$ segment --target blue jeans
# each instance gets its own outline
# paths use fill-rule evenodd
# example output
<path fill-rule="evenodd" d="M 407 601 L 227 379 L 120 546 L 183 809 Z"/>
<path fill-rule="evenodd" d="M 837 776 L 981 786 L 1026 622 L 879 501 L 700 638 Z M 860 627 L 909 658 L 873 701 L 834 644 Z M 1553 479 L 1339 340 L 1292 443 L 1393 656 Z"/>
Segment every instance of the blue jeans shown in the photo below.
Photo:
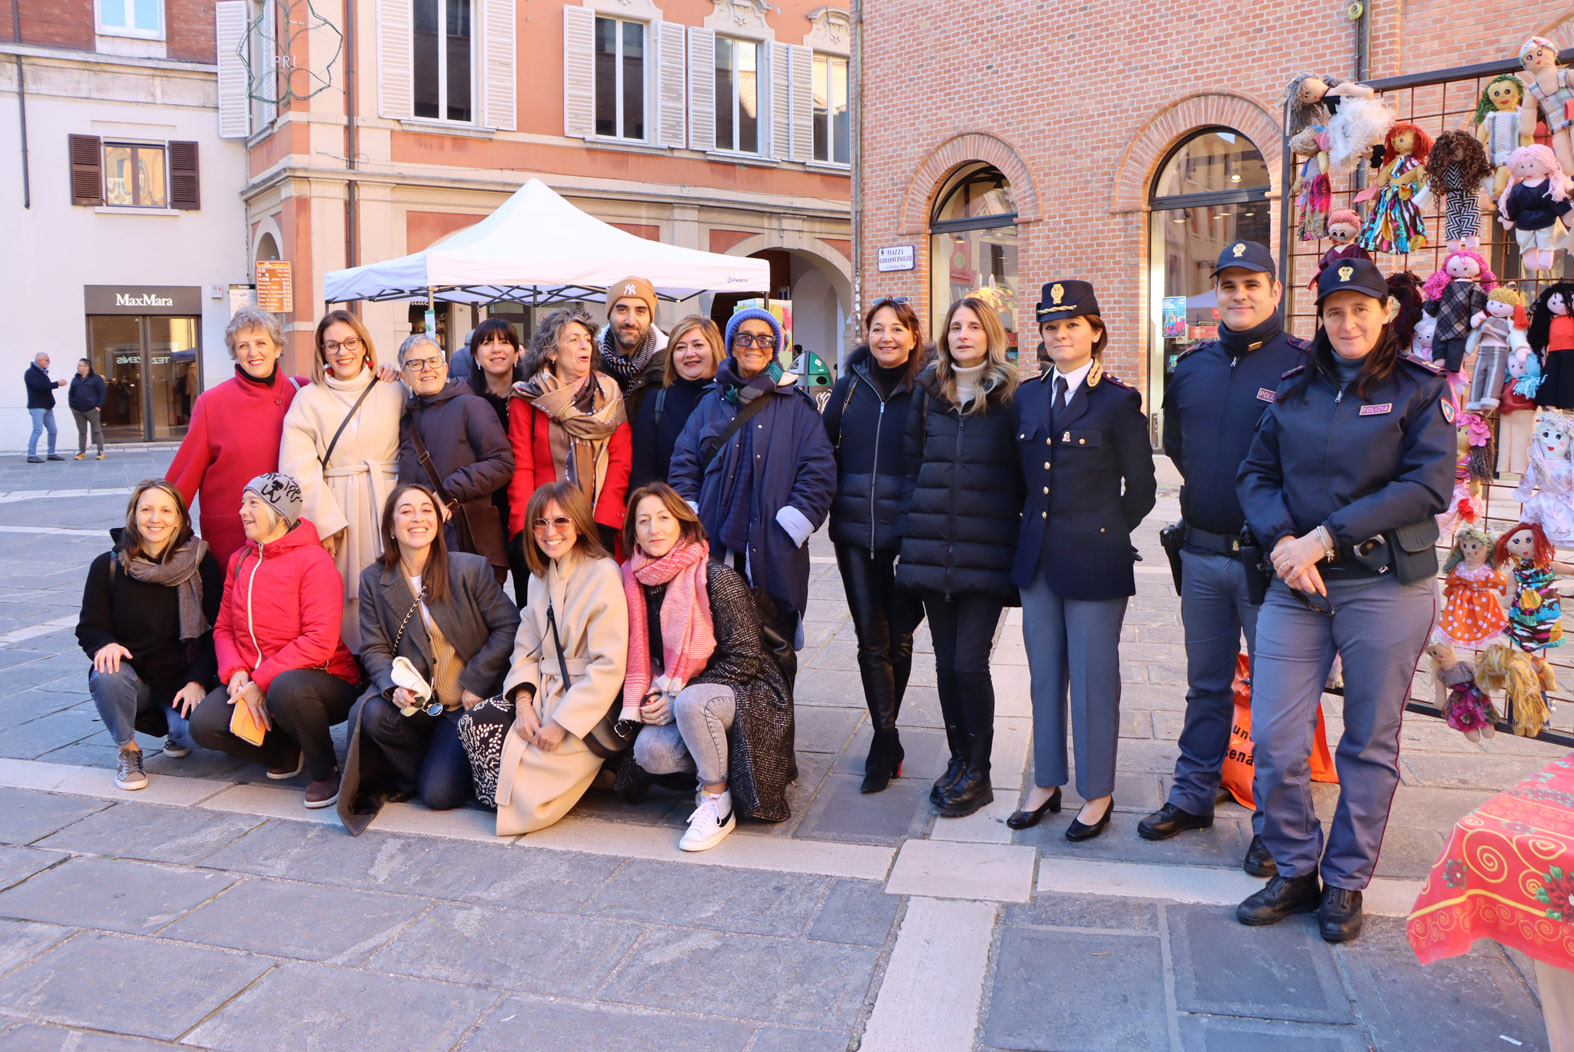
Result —
<path fill-rule="evenodd" d="M 28 445 L 28 457 L 37 456 L 36 449 L 39 437 L 47 430 L 48 434 L 48 455 L 56 455 L 57 429 L 52 408 L 29 408 L 28 412 L 32 419 L 32 428 Z"/>
<path fill-rule="evenodd" d="M 102 721 L 117 746 L 126 746 L 133 741 L 138 716 L 149 717 L 160 706 L 153 701 L 151 689 L 137 674 L 128 661 L 122 659 L 118 673 L 105 673 L 89 670 L 90 692 Z M 170 704 L 163 704 L 163 715 L 168 725 L 168 737 L 181 747 L 195 748 L 186 719 L 180 716 Z"/>
<path fill-rule="evenodd" d="M 722 684 L 693 684 L 682 689 L 672 702 L 673 723 L 644 726 L 636 738 L 633 747 L 634 760 L 651 775 L 696 771 L 700 784 L 711 785 L 727 782 L 729 757 L 727 734 L 736 716 L 736 697 L 732 687 Z"/>
<path fill-rule="evenodd" d="M 450 710 L 433 717 L 421 710 L 406 718 L 389 699 L 377 695 L 366 702 L 361 717 L 363 748 L 370 742 L 379 748 L 401 791 L 415 791 L 422 803 L 431 810 L 448 810 L 462 806 L 472 793 L 472 775 L 468 757 L 458 736 L 457 725 L 463 710 Z"/>

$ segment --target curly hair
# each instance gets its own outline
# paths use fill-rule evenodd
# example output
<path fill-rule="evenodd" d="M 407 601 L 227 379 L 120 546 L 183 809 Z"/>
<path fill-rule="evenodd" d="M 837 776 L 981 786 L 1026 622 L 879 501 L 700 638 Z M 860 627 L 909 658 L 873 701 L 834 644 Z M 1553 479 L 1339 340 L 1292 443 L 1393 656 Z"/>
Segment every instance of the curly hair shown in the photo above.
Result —
<path fill-rule="evenodd" d="M 1307 103 L 1300 100 L 1301 90 L 1307 80 L 1316 79 L 1330 90 L 1345 82 L 1338 77 L 1303 72 L 1295 75 L 1286 87 L 1282 101 L 1289 107 L 1287 135 L 1293 136 L 1310 126 L 1318 124 L 1326 124 L 1329 118 L 1327 107 L 1323 101 Z"/>
<path fill-rule="evenodd" d="M 1384 148 L 1383 163 L 1387 163 L 1399 156 L 1394 144 L 1398 136 L 1408 132 L 1413 136 L 1411 156 L 1421 164 L 1426 165 L 1433 146 L 1433 139 L 1419 126 L 1409 122 L 1397 122 L 1390 127 L 1384 137 Z"/>
<path fill-rule="evenodd" d="M 1500 534 L 1493 553 L 1493 565 L 1498 566 L 1513 566 L 1514 558 L 1507 548 L 1509 539 L 1522 530 L 1528 530 L 1532 533 L 1533 547 L 1533 564 L 1542 568 L 1550 567 L 1555 557 L 1555 549 L 1546 536 L 1543 527 L 1538 523 L 1522 521 Z"/>
<path fill-rule="evenodd" d="M 1423 316 L 1422 279 L 1411 271 L 1401 271 L 1390 274 L 1386 280 L 1389 298 L 1397 305 L 1390 325 L 1401 346 L 1401 353 L 1411 346 L 1415 329 Z"/>
<path fill-rule="evenodd" d="M 564 331 L 569 324 L 576 323 L 581 325 L 596 344 L 597 326 L 591 315 L 584 309 L 576 306 L 559 309 L 542 318 L 525 354 L 522 370 L 523 377 L 526 381 L 549 366 L 548 355 L 556 351 Z M 595 348 L 592 358 L 591 367 L 593 372 L 598 371 L 600 364 L 599 348 Z"/>
<path fill-rule="evenodd" d="M 1425 164 L 1428 180 L 1440 186 L 1447 186 L 1443 181 L 1447 169 L 1457 164 L 1460 185 L 1468 189 L 1493 174 L 1494 170 L 1487 157 L 1484 147 L 1476 137 L 1463 130 L 1451 129 L 1441 132 L 1434 142 Z"/>
<path fill-rule="evenodd" d="M 1456 257 L 1465 257 L 1475 262 L 1478 266 L 1481 291 L 1489 292 L 1498 285 L 1498 280 L 1485 259 L 1479 252 L 1463 249 L 1446 255 L 1435 272 L 1425 281 L 1422 288 L 1424 300 L 1439 300 L 1443 290 L 1453 278 L 1447 273 L 1447 264 Z"/>

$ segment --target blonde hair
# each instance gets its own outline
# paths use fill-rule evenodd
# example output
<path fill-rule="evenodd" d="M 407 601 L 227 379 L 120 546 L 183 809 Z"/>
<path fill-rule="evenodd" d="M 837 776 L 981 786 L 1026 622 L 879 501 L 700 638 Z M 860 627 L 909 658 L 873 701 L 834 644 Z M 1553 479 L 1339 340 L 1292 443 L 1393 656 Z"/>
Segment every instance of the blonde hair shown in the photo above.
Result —
<path fill-rule="evenodd" d="M 1517 307 L 1523 308 L 1526 302 L 1522 293 L 1512 285 L 1501 285 L 1488 293 L 1487 300 L 1492 301 L 1507 303 Z"/>
<path fill-rule="evenodd" d="M 1011 402 L 1018 380 L 1017 371 L 1007 360 L 1007 334 L 996 310 L 981 298 L 968 296 L 953 302 L 945 315 L 937 344 L 936 375 L 941 391 L 949 402 L 961 409 L 952 355 L 949 346 L 949 328 L 955 314 L 964 307 L 970 310 L 978 317 L 987 339 L 984 369 L 978 385 L 978 395 L 964 412 L 970 414 L 986 412 L 990 403 L 1001 405 Z"/>
<path fill-rule="evenodd" d="M 692 330 L 697 329 L 710 348 L 712 356 L 710 373 L 712 377 L 726 355 L 721 334 L 715 323 L 709 318 L 692 313 L 678 321 L 667 335 L 667 356 L 663 372 L 662 385 L 667 388 L 679 379 L 672 350 L 680 340 Z"/>
<path fill-rule="evenodd" d="M 352 313 L 341 309 L 337 309 L 327 313 L 318 323 L 315 333 L 315 350 L 312 373 L 313 381 L 319 383 L 323 382 L 326 372 L 324 357 L 324 342 L 326 329 L 332 324 L 341 322 L 349 326 L 361 341 L 363 346 L 363 366 L 375 372 L 379 364 L 374 344 L 362 321 Z"/>

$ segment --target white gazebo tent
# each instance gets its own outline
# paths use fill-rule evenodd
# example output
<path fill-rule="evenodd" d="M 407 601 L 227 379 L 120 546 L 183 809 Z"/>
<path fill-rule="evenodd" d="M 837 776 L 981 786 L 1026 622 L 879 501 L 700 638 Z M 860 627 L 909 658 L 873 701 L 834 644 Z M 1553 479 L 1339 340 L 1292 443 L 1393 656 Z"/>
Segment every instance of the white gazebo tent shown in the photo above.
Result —
<path fill-rule="evenodd" d="M 540 305 L 578 300 L 601 301 L 608 285 L 632 274 L 648 278 L 662 299 L 681 300 L 706 292 L 766 292 L 770 286 L 768 261 L 664 245 L 618 229 L 579 210 L 539 180 L 531 179 L 489 216 L 422 251 L 394 259 L 326 273 L 323 298 L 330 304 L 355 300 L 437 300 L 473 304 L 515 302 Z"/>

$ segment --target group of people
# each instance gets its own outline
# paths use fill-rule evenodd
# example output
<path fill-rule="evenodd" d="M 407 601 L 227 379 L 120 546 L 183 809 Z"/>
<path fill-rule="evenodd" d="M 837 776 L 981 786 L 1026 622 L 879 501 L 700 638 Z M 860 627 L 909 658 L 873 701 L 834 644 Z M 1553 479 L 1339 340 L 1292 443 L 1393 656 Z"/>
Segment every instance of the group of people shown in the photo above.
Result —
<path fill-rule="evenodd" d="M 357 833 L 383 800 L 417 797 L 434 809 L 475 800 L 496 808 L 498 834 L 525 833 L 557 822 L 598 778 L 628 793 L 698 783 L 684 849 L 713 847 L 745 816 L 781 820 L 794 762 L 792 693 L 809 594 L 808 539 L 827 518 L 854 628 L 872 732 L 861 789 L 879 793 L 902 771 L 899 719 L 919 624 L 929 621 L 950 761 L 929 794 L 940 816 L 968 816 L 990 802 L 995 701 L 988 660 L 1004 608 L 1021 605 L 1034 715 L 1034 784 L 1006 824 L 1024 830 L 1057 811 L 1074 770 L 1081 807 L 1064 832 L 1072 842 L 1100 836 L 1111 824 L 1119 726 L 1120 640 L 1138 556 L 1130 535 L 1156 504 L 1155 470 L 1141 395 L 1103 369 L 1109 336 L 1093 285 L 1075 278 L 1045 282 L 1035 311 L 1048 367 L 1020 383 L 1000 316 L 977 296 L 951 303 L 932 347 L 909 303 L 879 300 L 822 413 L 781 364 L 782 326 L 768 310 L 739 309 L 723 330 L 695 315 L 660 333 L 650 283 L 631 277 L 608 288 L 605 328 L 577 307 L 547 315 L 524 350 L 506 321 L 485 321 L 470 338 L 468 377 L 453 380 L 438 344 L 418 333 L 400 347 L 397 386 L 355 315 L 333 310 L 317 326 L 313 379 L 281 377 L 278 324 L 256 308 L 238 310 L 227 332 L 237 376 L 198 398 L 191 429 L 165 480 L 138 486 L 113 549 L 91 568 L 78 636 L 94 663 L 89 686 L 120 751 L 119 784 L 146 784 L 133 730 L 168 735 L 171 756 L 198 744 L 263 764 L 276 779 L 308 770 L 307 807 L 334 805 Z M 1137 831 L 1151 840 L 1210 825 L 1233 712 L 1231 680 L 1243 633 L 1252 658 L 1257 811 L 1246 871 L 1273 879 L 1237 911 L 1248 925 L 1318 909 L 1325 939 L 1354 937 L 1397 778 L 1397 735 L 1409 679 L 1432 621 L 1435 521 L 1453 488 L 1453 405 L 1438 369 L 1405 355 L 1388 328 L 1387 284 L 1364 259 L 1328 268 L 1318 282 L 1318 333 L 1310 345 L 1284 334 L 1274 265 L 1265 246 L 1236 241 L 1214 271 L 1221 336 L 1181 357 L 1167 391 L 1163 445 L 1184 476 L 1178 558 L 1190 688 L 1172 792 Z M 1336 653 L 1347 680 L 1339 807 L 1325 847 L 1307 783 L 1313 715 Z M 342 775 L 328 729 L 348 718 L 353 727 Z M 200 494 L 200 539 L 185 509 Z"/>
<path fill-rule="evenodd" d="M 96 372 L 88 358 L 79 359 L 76 372 L 70 380 L 54 380 L 49 376 L 50 356 L 45 351 L 34 355 L 32 364 L 23 373 L 31 424 L 27 453 L 27 463 L 66 460 L 57 451 L 57 426 L 54 416 L 56 388 L 69 386 L 67 398 L 78 432 L 79 449 L 74 459 L 80 461 L 87 459 L 87 444 L 90 438 L 95 442 L 97 460 L 104 460 L 105 448 L 102 426 L 102 410 L 107 400 L 108 388 L 103 376 Z M 39 456 L 37 441 L 47 433 L 46 456 Z"/>

